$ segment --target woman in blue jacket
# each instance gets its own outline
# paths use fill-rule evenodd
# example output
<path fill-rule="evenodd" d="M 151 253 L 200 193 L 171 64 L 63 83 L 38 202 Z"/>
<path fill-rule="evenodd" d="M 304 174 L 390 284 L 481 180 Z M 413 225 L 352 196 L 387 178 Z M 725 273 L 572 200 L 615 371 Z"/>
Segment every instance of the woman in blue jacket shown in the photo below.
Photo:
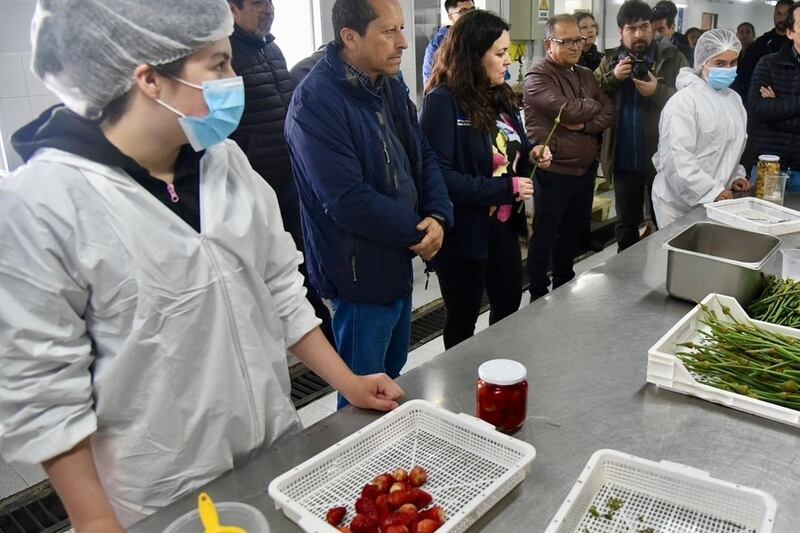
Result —
<path fill-rule="evenodd" d="M 421 127 L 438 158 L 454 207 L 455 225 L 447 234 L 438 258 L 438 275 L 447 315 L 444 332 L 445 347 L 449 348 L 472 336 L 480 308 L 483 289 L 487 291 L 491 307 L 490 325 L 504 318 L 519 309 L 522 292 L 521 258 L 519 237 L 528 234 L 523 201 L 533 197 L 533 184 L 528 177 L 533 159 L 541 156 L 540 167 L 547 168 L 550 160 L 549 150 L 541 146 L 532 147 L 527 140 L 512 90 L 504 81 L 510 61 L 508 50 L 510 44 L 509 27 L 500 17 L 485 11 L 476 11 L 462 16 L 453 26 L 439 52 L 431 79 L 428 84 L 420 120 Z"/>

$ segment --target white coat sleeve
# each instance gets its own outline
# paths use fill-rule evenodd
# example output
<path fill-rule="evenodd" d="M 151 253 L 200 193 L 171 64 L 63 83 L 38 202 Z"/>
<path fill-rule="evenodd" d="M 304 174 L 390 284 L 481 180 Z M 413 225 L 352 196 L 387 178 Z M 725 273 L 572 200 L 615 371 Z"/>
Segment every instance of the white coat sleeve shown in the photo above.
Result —
<path fill-rule="evenodd" d="M 266 232 L 268 255 L 264 275 L 266 285 L 276 305 L 287 347 L 291 347 L 321 323 L 306 297 L 307 291 L 303 284 L 304 278 L 297 268 L 303 261 L 302 255 L 298 250 L 291 235 L 285 231 L 275 193 L 256 172 L 251 172 L 266 197 L 268 222 Z"/>
<path fill-rule="evenodd" d="M 725 188 L 699 166 L 696 155 L 697 145 L 697 116 L 695 112 L 695 102 L 690 98 L 683 97 L 680 90 L 667 104 L 662 112 L 659 125 L 659 139 L 658 156 L 665 180 L 670 202 L 691 207 L 714 201 Z"/>
<path fill-rule="evenodd" d="M 97 421 L 93 408 L 91 366 L 93 360 L 91 343 L 83 317 L 87 305 L 89 290 L 81 284 L 69 258 L 75 251 L 71 221 L 11 187 L 1 187 L 0 195 L 0 249 L 2 253 L 0 264 L 0 450 L 6 460 L 27 463 L 39 463 L 67 451 L 96 431 Z M 5 180 L 24 179 L 24 176 L 11 176 Z"/>
<path fill-rule="evenodd" d="M 734 180 L 741 178 L 747 178 L 747 174 L 746 170 L 743 165 L 739 164 L 735 166 L 735 167 L 728 180 L 727 184 L 727 188 L 730 188 Z"/>

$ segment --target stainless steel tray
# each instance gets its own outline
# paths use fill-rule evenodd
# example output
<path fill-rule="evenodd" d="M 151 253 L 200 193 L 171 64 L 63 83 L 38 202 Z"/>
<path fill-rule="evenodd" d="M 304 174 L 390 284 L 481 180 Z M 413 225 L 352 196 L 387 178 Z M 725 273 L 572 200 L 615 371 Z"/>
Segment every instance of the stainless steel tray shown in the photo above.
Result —
<path fill-rule="evenodd" d="M 697 222 L 667 242 L 664 247 L 668 250 L 667 292 L 674 297 L 698 303 L 710 293 L 724 294 L 735 298 L 746 307 L 761 291 L 763 284 L 761 272 L 767 262 L 779 247 L 782 240 L 776 237 L 707 222 Z"/>

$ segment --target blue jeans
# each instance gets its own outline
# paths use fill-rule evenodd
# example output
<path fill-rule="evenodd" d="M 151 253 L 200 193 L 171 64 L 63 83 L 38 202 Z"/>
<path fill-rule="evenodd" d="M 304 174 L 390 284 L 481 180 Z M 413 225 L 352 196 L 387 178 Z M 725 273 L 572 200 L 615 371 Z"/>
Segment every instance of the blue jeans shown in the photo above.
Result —
<path fill-rule="evenodd" d="M 407 360 L 410 337 L 411 309 L 411 296 L 387 304 L 372 304 L 356 303 L 340 299 L 331 300 L 334 310 L 332 324 L 337 347 L 341 357 L 352 371 L 359 376 L 384 372 L 393 378 L 397 377 Z M 339 394 L 338 405 L 340 409 L 349 403 Z"/>
<path fill-rule="evenodd" d="M 785 172 L 789 175 L 786 190 L 788 192 L 796 192 L 800 191 L 800 170 L 790 170 Z M 754 165 L 751 170 L 750 180 L 753 187 L 755 187 L 756 183 L 757 175 L 757 165 Z"/>

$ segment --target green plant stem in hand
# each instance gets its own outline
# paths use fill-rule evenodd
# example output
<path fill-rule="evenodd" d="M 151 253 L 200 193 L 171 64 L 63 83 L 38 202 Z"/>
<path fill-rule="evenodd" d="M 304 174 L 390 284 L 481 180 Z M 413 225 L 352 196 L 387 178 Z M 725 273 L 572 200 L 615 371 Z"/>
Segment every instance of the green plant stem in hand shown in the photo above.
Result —
<path fill-rule="evenodd" d="M 566 105 L 566 103 L 562 104 L 556 117 L 553 126 L 550 131 L 544 143 L 542 150 L 542 155 L 544 154 L 544 150 L 549 147 L 549 144 L 556 130 L 560 124 L 561 120 L 561 115 Z M 534 180 L 535 174 L 538 168 L 540 158 L 536 158 L 530 177 L 531 180 Z"/>
<path fill-rule="evenodd" d="M 539 161 L 541 157 L 544 153 L 545 149 L 549 147 L 549 144 L 554 133 L 560 124 L 561 120 L 561 115 L 567 103 L 566 102 L 560 106 L 559 111 L 554 121 L 554 124 L 549 133 L 544 143 L 540 157 L 535 159 L 533 168 L 531 172 L 530 177 L 531 181 L 533 181 L 537 170 L 539 165 Z M 519 212 L 521 212 L 525 204 L 521 204 L 519 208 Z"/>

